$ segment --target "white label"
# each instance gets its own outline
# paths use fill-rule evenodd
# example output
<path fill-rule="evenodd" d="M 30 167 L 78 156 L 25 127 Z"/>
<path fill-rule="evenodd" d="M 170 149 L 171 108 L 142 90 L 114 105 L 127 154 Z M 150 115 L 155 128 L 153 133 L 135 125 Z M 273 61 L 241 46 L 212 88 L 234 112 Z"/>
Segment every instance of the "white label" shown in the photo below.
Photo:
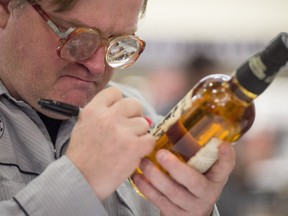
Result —
<path fill-rule="evenodd" d="M 179 120 L 183 113 L 184 113 L 191 107 L 192 101 L 192 96 L 193 90 L 194 89 L 190 90 L 182 100 L 171 110 L 157 126 L 151 129 L 151 130 L 149 133 L 153 135 L 157 139 L 161 137 L 164 133 L 168 131 L 169 128 Z"/>
<path fill-rule="evenodd" d="M 211 140 L 192 157 L 188 160 L 187 164 L 191 166 L 201 173 L 205 173 L 216 161 L 218 158 L 218 147 L 222 141 L 216 138 L 212 138 Z"/>

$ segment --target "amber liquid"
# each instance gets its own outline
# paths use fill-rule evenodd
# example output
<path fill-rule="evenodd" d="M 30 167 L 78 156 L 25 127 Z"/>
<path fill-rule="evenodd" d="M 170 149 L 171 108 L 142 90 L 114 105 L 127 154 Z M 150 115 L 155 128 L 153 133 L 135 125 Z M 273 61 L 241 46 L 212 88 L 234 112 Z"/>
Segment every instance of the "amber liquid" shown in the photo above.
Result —
<path fill-rule="evenodd" d="M 232 143 L 239 139 L 252 125 L 255 117 L 255 112 L 253 100 L 266 89 L 273 80 L 278 72 L 287 62 L 287 33 L 281 33 L 262 51 L 253 56 L 236 70 L 235 74 L 231 77 L 224 75 L 211 75 L 201 80 L 168 114 L 156 127 L 151 130 L 151 134 L 156 137 L 156 147 L 151 154 L 147 156 L 152 162 L 169 175 L 156 161 L 155 156 L 159 149 L 166 149 L 177 155 L 178 158 L 203 173 L 209 170 L 218 157 L 218 146 L 224 141 Z M 141 173 L 141 169 L 137 169 L 136 172 Z"/>
<path fill-rule="evenodd" d="M 156 146 L 152 153 L 146 156 L 164 172 L 167 172 L 156 162 L 155 155 L 159 149 L 166 149 L 174 153 L 181 160 L 186 162 L 192 157 L 213 138 L 216 138 L 222 141 L 233 142 L 239 139 L 251 126 L 254 120 L 255 112 L 253 101 L 246 101 L 238 97 L 231 86 L 232 83 L 226 75 L 218 75 L 215 77 L 211 77 L 200 83 L 193 89 L 190 108 L 184 111 L 176 122 L 171 125 L 167 131 L 163 132 L 156 142 Z M 170 118 L 175 107 L 164 119 L 167 123 L 167 118 Z M 139 167 L 136 172 L 141 173 Z M 180 102 L 176 107 L 179 106 Z"/>

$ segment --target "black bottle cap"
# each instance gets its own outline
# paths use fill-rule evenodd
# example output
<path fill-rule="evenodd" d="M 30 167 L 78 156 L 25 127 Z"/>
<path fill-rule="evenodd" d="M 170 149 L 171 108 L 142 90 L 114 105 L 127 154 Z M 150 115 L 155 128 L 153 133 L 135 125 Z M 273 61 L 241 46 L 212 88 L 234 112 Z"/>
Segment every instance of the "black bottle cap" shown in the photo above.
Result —
<path fill-rule="evenodd" d="M 248 61 L 238 68 L 235 75 L 240 85 L 250 92 L 257 95 L 261 94 L 270 84 L 272 82 L 279 71 L 285 65 L 288 60 L 288 33 L 282 32 L 274 38 L 266 48 L 252 57 L 248 59 Z"/>

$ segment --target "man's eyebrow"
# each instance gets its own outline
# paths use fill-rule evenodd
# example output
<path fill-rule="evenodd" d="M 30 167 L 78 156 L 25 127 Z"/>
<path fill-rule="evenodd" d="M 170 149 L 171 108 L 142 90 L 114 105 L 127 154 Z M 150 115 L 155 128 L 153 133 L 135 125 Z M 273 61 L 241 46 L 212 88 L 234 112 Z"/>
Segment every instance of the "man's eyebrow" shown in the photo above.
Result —
<path fill-rule="evenodd" d="M 55 24 L 67 29 L 71 27 L 82 27 L 94 29 L 100 31 L 102 35 L 103 33 L 100 29 L 95 26 L 90 26 L 76 19 L 63 19 L 59 17 L 54 16 L 50 18 L 52 19 L 51 20 L 56 23 Z M 135 34 L 137 28 L 134 29 L 130 31 L 118 33 L 115 34 L 115 33 L 110 34 L 109 37 L 117 36 L 122 35 Z"/>
<path fill-rule="evenodd" d="M 53 22 L 55 22 L 56 25 L 61 25 L 63 27 L 68 27 L 66 28 L 73 27 L 79 27 L 94 28 L 94 27 L 89 26 L 85 24 L 78 20 L 74 19 L 63 19 L 59 17 L 53 16 L 50 17 Z"/>

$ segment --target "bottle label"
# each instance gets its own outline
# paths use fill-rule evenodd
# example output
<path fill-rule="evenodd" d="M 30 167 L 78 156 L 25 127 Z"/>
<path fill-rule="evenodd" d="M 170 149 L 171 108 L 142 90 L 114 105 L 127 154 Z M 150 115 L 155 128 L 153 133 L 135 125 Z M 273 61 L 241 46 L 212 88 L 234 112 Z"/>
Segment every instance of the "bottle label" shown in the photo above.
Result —
<path fill-rule="evenodd" d="M 202 148 L 192 157 L 188 160 L 187 164 L 191 166 L 195 169 L 201 173 L 205 173 L 216 161 L 218 158 L 218 147 L 222 141 L 216 138 L 213 138 Z"/>
<path fill-rule="evenodd" d="M 160 138 L 163 134 L 167 132 L 170 127 L 178 121 L 183 114 L 184 113 L 190 108 L 192 103 L 192 98 L 193 90 L 194 89 L 190 90 L 182 100 L 171 110 L 157 126 L 151 129 L 150 134 L 152 134 L 156 139 Z"/>
<path fill-rule="evenodd" d="M 255 55 L 249 59 L 249 66 L 252 72 L 258 79 L 263 81 L 267 83 L 271 83 L 275 78 L 275 76 L 278 74 L 274 74 L 270 76 L 268 76 L 267 72 L 266 74 L 267 68 L 263 62 L 260 56 L 259 55 Z"/>
<path fill-rule="evenodd" d="M 262 61 L 259 55 L 258 55 L 251 57 L 249 60 L 249 66 L 255 76 L 260 80 L 264 80 L 266 76 L 266 73 L 265 72 L 267 68 L 266 67 Z"/>

